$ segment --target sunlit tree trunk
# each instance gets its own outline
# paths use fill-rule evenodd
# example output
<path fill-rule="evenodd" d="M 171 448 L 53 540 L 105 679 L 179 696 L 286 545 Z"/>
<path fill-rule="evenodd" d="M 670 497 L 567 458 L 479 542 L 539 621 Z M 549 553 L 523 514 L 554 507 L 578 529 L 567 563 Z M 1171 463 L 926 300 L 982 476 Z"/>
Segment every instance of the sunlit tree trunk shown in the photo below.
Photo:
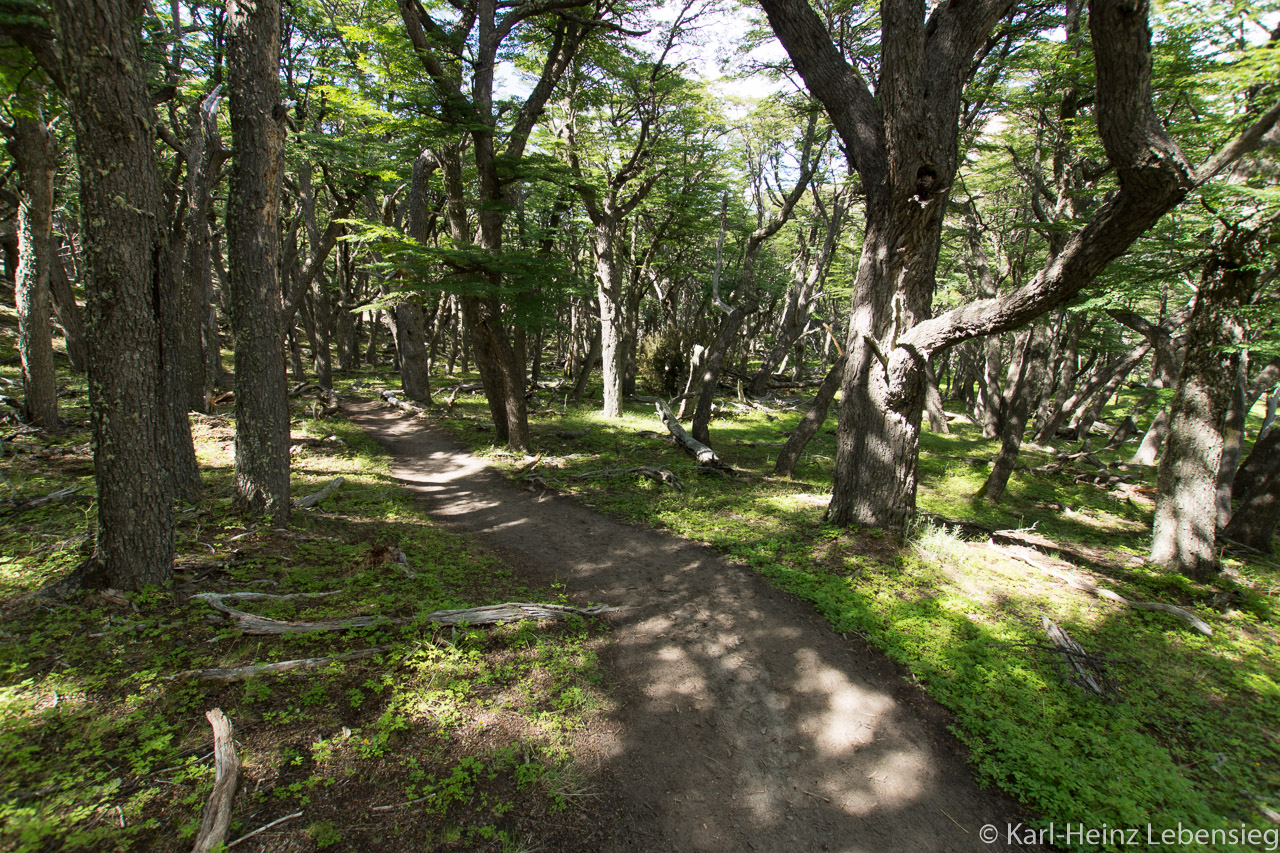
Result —
<path fill-rule="evenodd" d="M 283 348 L 278 209 L 283 158 L 283 107 L 279 101 L 280 0 L 227 0 L 227 54 L 233 151 L 227 222 L 232 329 L 235 337 L 236 479 L 237 502 L 242 513 L 270 515 L 276 523 L 283 523 L 289 516 L 289 412 Z"/>

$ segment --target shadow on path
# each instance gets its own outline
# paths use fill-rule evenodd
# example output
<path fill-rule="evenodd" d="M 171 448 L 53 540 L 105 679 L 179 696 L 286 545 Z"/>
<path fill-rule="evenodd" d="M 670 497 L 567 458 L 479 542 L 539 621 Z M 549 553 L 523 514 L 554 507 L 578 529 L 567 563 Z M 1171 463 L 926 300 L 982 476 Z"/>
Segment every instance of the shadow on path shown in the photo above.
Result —
<path fill-rule="evenodd" d="M 861 639 L 837 636 L 809 607 L 774 589 L 748 568 L 725 562 L 707 547 L 612 520 L 562 497 L 536 495 L 502 478 L 429 423 L 370 403 L 349 407 L 352 419 L 393 454 L 393 472 L 443 525 L 472 536 L 530 574 L 563 583 L 575 604 L 602 603 L 630 608 L 617 616 L 605 662 L 620 701 L 610 742 L 600 744 L 601 786 L 617 793 L 617 824 L 608 851 L 739 851 L 877 853 L 1040 849 L 1008 843 L 1006 827 L 1026 820 L 1004 795 L 979 788 L 963 760 L 963 750 L 947 729 L 951 717 L 903 677 L 903 672 Z M 999 829 L 996 843 L 982 843 L 980 829 L 990 823 Z"/>

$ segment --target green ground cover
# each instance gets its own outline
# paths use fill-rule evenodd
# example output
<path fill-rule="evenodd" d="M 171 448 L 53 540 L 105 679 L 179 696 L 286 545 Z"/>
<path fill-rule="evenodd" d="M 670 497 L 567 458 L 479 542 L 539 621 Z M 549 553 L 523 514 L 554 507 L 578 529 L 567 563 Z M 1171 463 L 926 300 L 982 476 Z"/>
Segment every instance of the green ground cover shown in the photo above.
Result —
<path fill-rule="evenodd" d="M 1153 468 L 1125 472 L 1126 484 L 1092 483 L 1087 463 L 1050 473 L 1035 471 L 1055 459 L 1049 448 L 1027 448 L 1002 502 L 994 507 L 973 501 L 997 448 L 969 423 L 955 422 L 951 436 L 926 433 L 922 439 L 919 506 L 925 513 L 999 529 L 1028 528 L 1059 543 L 1084 548 L 1099 558 L 1069 571 L 1133 600 L 1168 602 L 1211 622 L 1213 636 L 1204 636 L 1170 614 L 1135 610 L 1073 590 L 1056 577 L 984 541 L 970 541 L 940 522 L 921 522 L 904 541 L 870 530 L 840 530 L 822 523 L 835 452 L 834 421 L 811 444 L 792 481 L 769 475 L 780 442 L 800 413 L 782 404 L 764 412 L 729 402 L 711 429 L 716 451 L 742 473 L 732 479 L 710 476 L 668 441 L 650 406 L 634 405 L 616 422 L 545 392 L 531 403 L 535 467 L 525 471 L 532 458 L 493 447 L 483 397 L 462 395 L 440 421 L 501 469 L 538 482 L 611 514 L 708 543 L 815 606 L 836 631 L 861 633 L 908 669 L 927 691 L 956 715 L 954 728 L 981 779 L 1000 786 L 1048 821 L 1110 827 L 1189 827 L 1276 830 L 1271 815 L 1280 810 L 1280 567 L 1272 558 L 1227 556 L 1224 576 L 1212 585 L 1194 583 L 1142 564 L 1149 540 Z M 1058 624 L 1096 657 L 1114 689 L 1102 699 L 1068 682 L 1058 656 L 1045 651 L 1044 617 Z M 639 476 L 582 479 L 585 473 L 634 465 L 663 466 L 678 475 L 683 491 Z M 1133 445 L 1100 455 L 1109 464 L 1131 454 Z M 1141 403 L 1122 398 L 1120 415 Z"/>
<path fill-rule="evenodd" d="M 303 814 L 235 849 L 528 850 L 554 836 L 553 823 L 571 837 L 591 834 L 584 807 L 595 794 L 574 743 L 610 706 L 596 657 L 603 629 L 580 620 L 457 629 L 421 622 L 335 633 L 270 637 L 243 636 L 190 594 L 203 591 L 340 592 L 332 597 L 245 607 L 278 618 L 333 618 L 377 614 L 408 619 L 438 609 L 520 600 L 562 601 L 556 590 L 531 582 L 468 542 L 433 526 L 389 475 L 386 460 L 360 430 L 343 420 L 312 420 L 305 402 L 294 406 L 293 493 L 303 496 L 338 475 L 347 483 L 315 510 L 296 510 L 287 530 L 231 513 L 232 422 L 225 416 L 192 416 L 205 484 L 200 502 L 181 509 L 174 589 L 131 594 L 88 592 L 60 603 L 28 594 L 70 570 L 89 553 L 96 508 L 82 387 L 70 386 L 61 414 L 70 425 L 59 435 L 28 434 L 7 424 L 0 499 L 0 850 L 189 849 L 214 778 L 211 731 L 203 712 L 220 706 L 234 722 L 243 769 L 229 841 L 295 811 Z M 189 671 L 331 655 L 377 646 L 385 650 L 374 657 L 227 684 L 202 681 Z M 82 490 L 66 500 L 22 512 L 22 501 L 73 484 Z"/>

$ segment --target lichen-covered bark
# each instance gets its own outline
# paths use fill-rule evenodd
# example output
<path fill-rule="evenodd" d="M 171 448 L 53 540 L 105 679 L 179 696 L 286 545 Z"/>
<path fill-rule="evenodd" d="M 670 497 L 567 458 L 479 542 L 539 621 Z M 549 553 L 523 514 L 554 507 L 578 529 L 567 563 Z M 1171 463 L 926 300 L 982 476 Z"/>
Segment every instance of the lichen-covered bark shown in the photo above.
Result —
<path fill-rule="evenodd" d="M 231 317 L 234 340 L 236 424 L 235 458 L 237 501 L 242 513 L 271 515 L 278 524 L 287 519 L 289 510 L 289 417 L 281 316 L 280 254 L 278 213 L 283 149 L 283 108 L 279 102 L 278 78 L 280 19 L 280 0 L 229 0 L 227 8 L 227 57 L 233 149 L 227 216 Z"/>
<path fill-rule="evenodd" d="M 75 130 L 85 264 L 89 339 L 89 386 L 98 506 L 96 557 L 110 585 L 130 589 L 166 582 L 171 576 L 174 549 L 171 481 L 165 472 L 170 453 L 165 417 L 168 401 L 163 387 L 160 291 L 170 283 L 160 279 L 166 247 L 158 228 L 160 189 L 153 149 L 152 111 L 142 72 L 136 26 L 145 9 L 139 0 L 53 0 L 54 23 L 63 55 L 67 100 Z"/>
<path fill-rule="evenodd" d="M 34 110 L 34 104 L 19 104 L 8 146 L 22 182 L 16 224 L 19 256 L 15 283 L 15 300 L 19 323 L 18 346 L 21 364 L 26 415 L 29 422 L 47 430 L 57 429 L 56 390 L 50 320 L 50 269 L 53 261 L 51 242 L 53 187 L 56 158 L 48 128 L 42 120 L 27 110 Z"/>
<path fill-rule="evenodd" d="M 1249 268 L 1246 257 L 1246 237 L 1238 232 L 1220 233 L 1204 270 L 1187 329 L 1186 353 L 1170 409 L 1169 430 L 1158 471 L 1151 562 L 1200 580 L 1212 576 L 1219 568 L 1216 550 L 1218 476 L 1223 448 L 1225 420 L 1237 378 L 1240 330 L 1230 310 L 1251 294 L 1258 272 Z"/>

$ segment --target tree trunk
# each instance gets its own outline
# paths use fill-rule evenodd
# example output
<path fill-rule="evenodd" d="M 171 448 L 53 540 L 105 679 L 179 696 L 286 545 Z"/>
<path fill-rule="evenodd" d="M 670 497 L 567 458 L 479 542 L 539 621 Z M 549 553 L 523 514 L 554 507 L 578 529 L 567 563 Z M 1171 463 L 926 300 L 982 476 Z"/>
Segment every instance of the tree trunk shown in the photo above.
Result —
<path fill-rule="evenodd" d="M 212 358 L 221 356 L 221 343 L 217 335 L 216 314 L 212 314 L 213 290 L 213 273 L 210 219 L 213 187 L 223 151 L 217 125 L 218 106 L 221 100 L 220 87 L 216 88 L 191 109 L 186 148 L 187 179 L 185 188 L 187 207 L 183 269 L 185 290 L 182 294 L 180 322 L 183 359 L 183 383 L 187 391 L 187 408 L 208 411 L 218 376 L 210 376 L 209 364 Z"/>
<path fill-rule="evenodd" d="M 1000 500 L 1015 466 L 1030 412 L 1041 392 L 1050 342 L 1050 330 L 1046 324 L 1038 324 L 1025 333 L 1019 370 L 1006 405 L 1001 447 L 988 477 L 977 495 L 993 505 Z"/>
<path fill-rule="evenodd" d="M 809 410 L 793 430 L 776 461 L 773 473 L 776 476 L 792 477 L 796 466 L 804 449 L 826 420 L 830 405 L 836 392 L 840 387 L 845 367 L 845 356 L 840 356 L 830 369 L 822 383 Z"/>
<path fill-rule="evenodd" d="M 50 287 L 54 311 L 63 330 L 67 354 L 73 370 L 80 373 L 87 372 L 87 345 L 81 311 L 77 301 L 61 255 L 61 239 L 55 235 L 51 240 Z"/>
<path fill-rule="evenodd" d="M 621 277 L 618 269 L 615 244 L 619 224 L 614 218 L 601 216 L 595 227 L 595 250 L 599 310 L 603 388 L 603 416 L 610 418 L 621 417 L 624 378 L 626 371 L 625 346 L 626 328 L 625 303 L 621 290 Z"/>
<path fill-rule="evenodd" d="M 1252 291 L 1258 272 L 1246 265 L 1245 238 L 1236 231 L 1219 234 L 1204 271 L 1188 325 L 1186 353 L 1171 408 L 1169 434 L 1158 471 L 1151 562 L 1198 579 L 1209 579 L 1219 568 L 1215 547 L 1217 524 L 1217 486 L 1223 443 L 1224 422 L 1236 381 L 1239 354 L 1235 346 L 1241 332 L 1230 310 Z"/>
<path fill-rule="evenodd" d="M 923 202 L 900 189 L 891 193 L 886 183 L 878 192 L 868 188 L 866 231 L 855 283 L 839 418 L 839 429 L 832 498 L 825 518 L 839 527 L 860 524 L 902 532 L 914 514 L 919 434 L 925 395 L 922 365 L 915 360 L 920 357 L 897 345 L 898 335 L 928 315 L 938 255 L 946 191 Z M 889 195 L 901 195 L 896 204 Z"/>
<path fill-rule="evenodd" d="M 1280 430 L 1272 429 L 1258 438 L 1251 451 L 1235 473 L 1232 489 L 1233 500 L 1242 501 L 1250 494 L 1264 488 L 1263 483 L 1273 470 L 1280 466 Z"/>
<path fill-rule="evenodd" d="M 171 457 L 165 419 L 169 401 L 164 388 L 160 292 L 168 286 L 166 242 L 159 230 L 161 188 L 153 150 L 153 117 L 137 37 L 137 23 L 145 9 L 136 0 L 52 0 L 56 30 L 64 61 L 67 99 L 75 130 L 84 249 L 89 334 L 89 383 L 98 507 L 95 561 L 103 567 L 107 585 L 133 590 L 167 582 L 172 576 L 174 518 L 170 479 L 165 472 Z"/>
<path fill-rule="evenodd" d="M 18 262 L 16 273 L 15 301 L 19 323 L 18 347 L 22 369 L 25 414 L 31 424 L 50 431 L 57 429 L 56 385 L 53 362 L 52 331 L 50 323 L 50 271 L 54 261 L 51 240 L 54 173 L 56 169 L 56 156 L 50 134 L 44 122 L 19 110 L 15 118 L 9 147 L 21 179 L 21 192 L 17 216 Z"/>
<path fill-rule="evenodd" d="M 1280 520 L 1280 465 L 1275 465 L 1265 479 L 1241 501 L 1224 533 L 1225 538 L 1265 553 L 1272 553 L 1272 543 L 1277 524 Z"/>
<path fill-rule="evenodd" d="M 1232 492 L 1234 479 L 1241 461 L 1246 417 L 1245 396 L 1247 377 L 1247 354 L 1241 354 L 1237 360 L 1238 368 L 1236 382 L 1230 396 L 1230 401 L 1224 422 L 1222 451 L 1217 480 L 1217 528 L 1221 530 L 1227 526 L 1232 516 Z"/>
<path fill-rule="evenodd" d="M 227 48 L 233 152 L 227 221 L 233 332 L 235 336 L 236 484 L 238 509 L 246 514 L 269 514 L 277 525 L 285 523 L 289 513 L 289 410 L 283 353 L 282 304 L 279 271 L 280 248 L 278 215 L 283 147 L 283 107 L 279 101 L 280 0 L 227 0 Z"/>
<path fill-rule="evenodd" d="M 1139 447 L 1128 461 L 1129 465 L 1154 465 L 1159 455 L 1160 449 L 1168 432 L 1169 414 L 1167 408 L 1161 410 L 1157 413 L 1142 440 Z"/>

